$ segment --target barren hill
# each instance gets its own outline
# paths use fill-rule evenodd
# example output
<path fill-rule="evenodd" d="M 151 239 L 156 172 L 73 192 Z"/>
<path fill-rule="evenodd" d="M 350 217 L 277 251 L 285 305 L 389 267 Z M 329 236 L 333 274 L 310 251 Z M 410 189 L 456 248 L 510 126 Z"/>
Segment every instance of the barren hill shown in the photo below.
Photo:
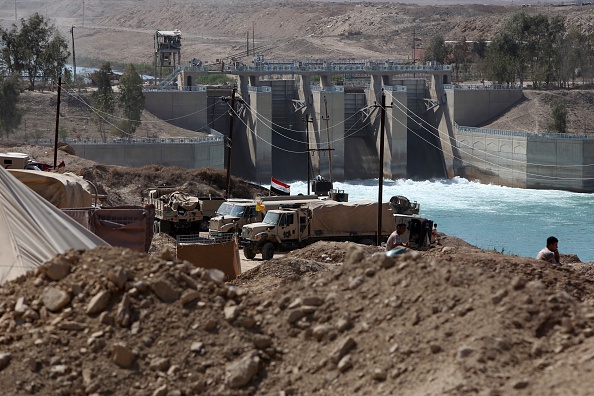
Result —
<path fill-rule="evenodd" d="M 156 30 L 180 29 L 182 33 L 182 65 L 195 57 L 210 64 L 219 59 L 227 61 L 234 59 L 249 63 L 257 52 L 271 59 L 296 58 L 341 58 L 410 59 L 413 37 L 419 48 L 423 48 L 434 34 L 442 34 L 447 40 L 491 38 L 504 20 L 517 11 L 565 16 L 568 24 L 578 25 L 583 31 L 591 32 L 594 27 L 591 19 L 594 5 L 555 7 L 545 2 L 527 7 L 511 2 L 479 4 L 456 4 L 422 5 L 387 2 L 350 2 L 254 0 L 250 1 L 212 0 L 196 2 L 187 0 L 161 1 L 119 1 L 83 2 L 71 0 L 16 3 L 18 18 L 24 17 L 33 12 L 40 12 L 54 22 L 70 40 L 70 28 L 74 25 L 76 59 L 117 61 L 151 64 L 153 60 L 153 36 Z M 539 132 L 545 131 L 550 115 L 548 104 L 553 96 L 564 96 L 568 99 L 569 132 L 588 132 L 594 128 L 590 107 L 592 95 L 587 91 L 554 92 L 526 91 L 526 100 L 486 127 Z M 51 99 L 45 98 L 40 101 L 36 98 L 24 98 L 32 112 L 26 118 L 29 137 L 39 126 L 52 125 Z M 159 122 L 147 114 L 138 136 L 183 136 L 188 132 Z M 72 118 L 64 122 L 76 130 L 69 137 L 93 135 L 88 112 L 81 112 L 79 107 L 63 111 L 72 113 Z M 14 22 L 14 2 L 7 0 L 0 0 L 0 24 L 7 26 Z M 247 57 L 248 44 L 251 52 Z"/>

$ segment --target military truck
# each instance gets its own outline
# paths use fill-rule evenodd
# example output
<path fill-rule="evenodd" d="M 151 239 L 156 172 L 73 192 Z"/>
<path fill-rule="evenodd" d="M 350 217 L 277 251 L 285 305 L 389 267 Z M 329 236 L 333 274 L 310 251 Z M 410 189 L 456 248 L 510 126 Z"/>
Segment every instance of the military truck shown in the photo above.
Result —
<path fill-rule="evenodd" d="M 351 202 L 340 202 L 327 200 L 307 203 L 295 208 L 284 207 L 267 211 L 262 222 L 250 224 L 243 226 L 239 242 L 245 257 L 252 260 L 260 252 L 264 261 L 273 258 L 275 251 L 288 251 L 306 246 L 318 241 L 350 241 L 364 244 L 373 245 L 377 239 L 377 222 L 378 202 L 368 200 Z M 392 205 L 384 202 L 382 210 L 382 231 L 381 240 L 386 241 L 388 237 L 395 229 L 395 225 Z"/>
<path fill-rule="evenodd" d="M 209 237 L 215 239 L 221 238 L 226 239 L 234 234 L 239 234 L 244 225 L 262 221 L 266 212 L 270 209 L 278 208 L 282 205 L 287 206 L 299 206 L 306 203 L 320 201 L 319 197 L 315 195 L 296 195 L 292 196 L 277 196 L 263 197 L 252 200 L 244 199 L 230 199 L 220 205 L 214 217 L 210 219 L 209 228 Z"/>
<path fill-rule="evenodd" d="M 215 214 L 217 209 L 226 200 L 221 197 L 195 197 L 174 187 L 155 187 L 147 190 L 143 197 L 143 203 L 148 204 L 153 204 L 155 207 L 154 233 L 162 232 L 174 236 L 182 234 L 194 234 L 203 231 L 208 231 L 208 225 L 210 220 Z"/>

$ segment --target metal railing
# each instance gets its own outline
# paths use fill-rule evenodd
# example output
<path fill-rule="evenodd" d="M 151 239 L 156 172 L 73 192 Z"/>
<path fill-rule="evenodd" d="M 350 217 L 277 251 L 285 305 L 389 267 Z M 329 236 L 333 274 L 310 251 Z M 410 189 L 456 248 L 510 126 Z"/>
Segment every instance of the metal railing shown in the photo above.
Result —
<path fill-rule="evenodd" d="M 460 126 L 455 122 L 455 129 L 462 132 L 486 134 L 502 136 L 507 136 L 527 138 L 548 139 L 594 139 L 594 135 L 583 134 L 563 133 L 532 132 L 516 131 L 485 128 Z"/>
<path fill-rule="evenodd" d="M 520 90 L 524 88 L 521 85 L 517 84 L 508 85 L 504 84 L 498 84 L 484 85 L 478 84 L 474 85 L 474 84 L 470 85 L 450 84 L 443 84 L 444 89 L 461 90 Z"/>
<path fill-rule="evenodd" d="M 182 144 L 195 144 L 215 142 L 223 142 L 225 137 L 221 135 L 219 136 L 195 137 L 181 137 L 159 138 L 145 138 L 123 139 L 108 139 L 104 141 L 101 139 L 65 139 L 60 141 L 69 144 L 95 144 L 99 145 L 108 144 Z M 35 143 L 41 145 L 54 145 L 54 139 L 40 139 L 35 141 Z"/>

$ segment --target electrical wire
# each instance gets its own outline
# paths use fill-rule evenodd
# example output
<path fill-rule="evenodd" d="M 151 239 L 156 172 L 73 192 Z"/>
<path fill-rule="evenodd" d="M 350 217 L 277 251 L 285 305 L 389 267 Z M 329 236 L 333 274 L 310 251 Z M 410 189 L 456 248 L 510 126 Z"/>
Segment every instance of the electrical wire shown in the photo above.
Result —
<path fill-rule="evenodd" d="M 510 158 L 506 158 L 493 153 L 489 152 L 485 150 L 478 149 L 459 140 L 458 143 L 473 150 L 495 158 L 528 165 L 540 166 L 545 167 L 568 168 L 580 168 L 594 166 L 594 164 L 568 165 L 563 165 L 543 164 L 527 162 Z M 430 133 L 435 136 L 438 136 L 439 130 L 435 127 L 416 114 L 412 112 L 407 112 L 407 117 L 410 118 L 419 125 L 426 131 Z M 415 120 L 408 114 L 412 114 L 419 120 L 430 127 L 433 131 L 434 130 L 438 132 L 436 133 L 422 126 L 419 122 Z M 396 99 L 395 101 L 398 105 L 398 109 L 404 112 L 403 108 L 407 110 L 406 105 Z M 515 140 L 503 137 L 498 140 L 502 140 L 508 142 L 515 142 Z"/>
<path fill-rule="evenodd" d="M 395 121 L 405 127 L 409 131 L 419 138 L 440 151 L 442 154 L 447 155 L 459 160 L 464 161 L 463 158 L 457 156 L 452 153 L 452 154 L 445 153 L 442 148 L 437 146 L 418 134 L 393 116 L 390 117 L 395 120 Z M 579 178 L 561 177 L 530 173 L 531 172 L 521 172 L 528 176 L 532 176 L 547 179 L 553 179 L 574 180 L 578 181 L 587 180 L 594 180 L 594 178 Z M 496 167 L 510 171 L 520 172 L 512 168 L 490 162 L 458 148 L 458 150 L 470 157 Z M 436 136 L 442 143 L 449 144 L 449 143 L 439 136 Z"/>

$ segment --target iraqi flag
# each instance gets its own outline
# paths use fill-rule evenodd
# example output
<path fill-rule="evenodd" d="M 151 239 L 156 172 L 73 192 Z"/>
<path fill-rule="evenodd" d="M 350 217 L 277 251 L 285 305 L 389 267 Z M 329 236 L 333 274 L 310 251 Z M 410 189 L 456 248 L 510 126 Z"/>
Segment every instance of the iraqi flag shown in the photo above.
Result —
<path fill-rule="evenodd" d="M 290 185 L 282 182 L 273 177 L 271 179 L 271 184 L 270 191 L 278 195 L 290 195 Z"/>

